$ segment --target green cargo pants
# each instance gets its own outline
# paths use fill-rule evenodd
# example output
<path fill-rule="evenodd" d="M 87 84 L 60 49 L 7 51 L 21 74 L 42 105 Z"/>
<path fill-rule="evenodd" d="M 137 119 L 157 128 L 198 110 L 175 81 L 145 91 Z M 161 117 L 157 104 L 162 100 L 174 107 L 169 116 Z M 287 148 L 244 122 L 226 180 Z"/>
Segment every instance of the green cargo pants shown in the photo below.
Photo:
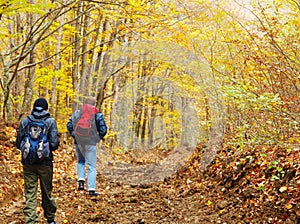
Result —
<path fill-rule="evenodd" d="M 42 207 L 44 211 L 44 217 L 48 220 L 54 220 L 55 216 L 56 208 L 56 204 L 52 196 L 52 188 L 53 170 L 53 166 L 49 166 L 40 164 L 34 164 L 32 165 L 23 165 L 24 183 L 24 187 L 25 187 L 24 191 L 25 195 L 26 203 L 24 210 L 25 220 L 26 224 L 34 224 L 38 223 L 38 216 L 36 211 L 37 203 L 37 196 L 38 180 L 40 180 L 40 184 L 42 196 Z"/>

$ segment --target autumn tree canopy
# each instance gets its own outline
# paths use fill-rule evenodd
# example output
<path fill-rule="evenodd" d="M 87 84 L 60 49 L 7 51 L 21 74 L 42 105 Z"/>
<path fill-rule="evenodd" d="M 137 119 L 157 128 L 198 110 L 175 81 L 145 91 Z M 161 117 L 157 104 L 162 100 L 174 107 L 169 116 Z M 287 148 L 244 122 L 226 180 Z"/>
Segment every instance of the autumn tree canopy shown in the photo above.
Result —
<path fill-rule="evenodd" d="M 45 97 L 49 102 L 50 113 L 57 121 L 62 143 L 56 155 L 54 181 L 58 186 L 57 195 L 60 212 L 59 222 L 68 223 L 81 222 L 142 223 L 146 222 L 213 223 L 235 222 L 240 223 L 300 223 L 300 177 L 299 173 L 300 113 L 300 28 L 299 24 L 300 0 L 111 0 L 0 0 L 0 158 L 2 162 L 0 199 L 1 205 L 12 203 L 17 207 L 17 212 L 9 207 L 1 209 L 0 221 L 17 222 L 23 220 L 20 201 L 23 184 L 20 154 L 14 147 L 17 123 L 31 111 L 32 104 L 37 97 Z M 97 97 L 97 107 L 102 111 L 109 129 L 106 138 L 98 148 L 98 156 L 102 159 L 97 165 L 101 172 L 99 184 L 104 193 L 100 200 L 84 200 L 74 189 L 77 180 L 72 167 L 75 154 L 66 132 L 66 124 L 72 112 L 81 106 L 83 98 L 90 95 Z"/>
<path fill-rule="evenodd" d="M 97 98 L 98 107 L 103 111 L 110 127 L 111 144 L 126 138 L 126 146 L 134 147 L 135 142 L 148 147 L 158 144 L 167 149 L 177 144 L 190 141 L 189 136 L 200 141 L 230 133 L 233 140 L 238 141 L 241 148 L 246 143 L 280 143 L 288 139 L 293 140 L 299 131 L 299 27 L 298 22 L 299 2 L 291 0 L 287 1 L 232 1 L 232 5 L 225 1 L 134 1 L 130 0 L 118 1 L 65 0 L 61 1 L 33 0 L 28 1 L 0 0 L 0 28 L 1 46 L 0 78 L 1 116 L 6 121 L 16 121 L 29 112 L 34 99 L 39 96 L 46 97 L 50 103 L 50 111 L 58 121 L 60 131 L 65 133 L 65 123 L 72 111 L 78 107 L 84 96 L 93 95 Z M 192 123 L 197 125 L 192 130 L 188 130 Z M 182 135 L 181 130 L 185 130 L 188 135 Z M 193 135 L 195 128 L 199 134 Z"/>

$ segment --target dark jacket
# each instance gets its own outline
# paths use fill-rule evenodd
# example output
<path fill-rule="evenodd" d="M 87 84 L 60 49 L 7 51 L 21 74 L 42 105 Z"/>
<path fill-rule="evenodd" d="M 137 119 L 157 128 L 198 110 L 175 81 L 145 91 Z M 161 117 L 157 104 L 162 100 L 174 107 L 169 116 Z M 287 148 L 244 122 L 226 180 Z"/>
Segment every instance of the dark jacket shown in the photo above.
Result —
<path fill-rule="evenodd" d="M 43 164 L 47 164 L 51 165 L 52 164 L 53 156 L 52 151 L 56 150 L 58 147 L 60 143 L 56 121 L 52 118 L 51 118 L 49 113 L 42 108 L 41 107 L 37 107 L 32 110 L 32 111 L 31 115 L 27 117 L 22 120 L 21 121 L 18 129 L 16 141 L 16 146 L 19 150 L 20 149 L 21 143 L 26 133 L 26 128 L 30 120 L 38 120 L 43 119 L 45 123 L 46 127 L 47 131 L 48 130 L 47 134 L 47 138 L 49 143 L 49 147 L 51 151 L 50 158 L 47 159 L 47 161 L 43 161 Z"/>
<path fill-rule="evenodd" d="M 95 127 L 90 136 L 89 145 L 95 145 L 102 139 L 103 139 L 107 132 L 107 127 L 104 118 L 103 114 L 99 112 L 97 112 L 94 117 L 95 117 L 94 121 L 95 121 L 94 127 Z M 80 118 L 82 113 L 82 111 L 80 110 L 76 110 L 72 115 L 67 124 L 67 128 L 70 134 L 74 139 L 75 144 L 77 144 L 75 137 L 74 130 L 76 124 Z"/>

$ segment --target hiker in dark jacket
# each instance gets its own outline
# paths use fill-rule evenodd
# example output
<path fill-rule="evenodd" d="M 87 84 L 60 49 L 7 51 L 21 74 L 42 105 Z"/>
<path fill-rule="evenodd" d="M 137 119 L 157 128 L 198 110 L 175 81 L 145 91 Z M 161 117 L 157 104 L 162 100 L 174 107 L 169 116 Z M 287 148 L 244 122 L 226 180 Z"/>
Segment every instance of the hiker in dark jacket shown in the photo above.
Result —
<path fill-rule="evenodd" d="M 98 111 L 95 106 L 96 104 L 96 99 L 93 97 L 87 97 L 84 102 L 84 104 L 81 109 L 74 112 L 71 117 L 67 124 L 67 128 L 69 132 L 74 139 L 75 146 L 77 158 L 78 189 L 79 190 L 84 190 L 84 185 L 86 178 L 86 170 L 85 166 L 88 165 L 87 188 L 90 196 L 96 196 L 99 194 L 96 190 L 96 174 L 97 176 L 96 167 L 96 145 L 105 136 L 107 131 L 107 127 L 104 119 L 103 114 Z M 88 136 L 84 136 L 84 141 L 82 137 L 78 136 L 76 131 L 78 126 L 76 126 L 82 116 L 90 116 L 92 124 Z"/>
<path fill-rule="evenodd" d="M 50 152 L 49 157 L 45 158 L 44 160 L 32 163 L 27 162 L 22 156 L 23 169 L 24 181 L 24 191 L 25 195 L 26 203 L 24 210 L 25 219 L 25 223 L 38 223 L 38 216 L 36 210 L 36 204 L 38 180 L 40 180 L 40 184 L 42 196 L 42 206 L 44 211 L 44 215 L 47 220 L 47 224 L 55 224 L 56 203 L 52 197 L 52 192 L 53 184 L 52 186 L 53 174 L 53 162 L 52 164 L 53 156 L 52 152 L 58 148 L 60 141 L 58 135 L 58 131 L 56 122 L 50 115 L 47 111 L 48 109 L 48 105 L 47 101 L 43 98 L 38 98 L 34 103 L 33 109 L 31 115 L 21 120 L 18 130 L 16 141 L 16 146 L 19 150 L 23 147 L 20 145 L 25 143 L 21 141 L 23 141 L 28 130 L 28 124 L 32 121 L 43 121 L 45 127 L 47 139 L 49 146 Z"/>

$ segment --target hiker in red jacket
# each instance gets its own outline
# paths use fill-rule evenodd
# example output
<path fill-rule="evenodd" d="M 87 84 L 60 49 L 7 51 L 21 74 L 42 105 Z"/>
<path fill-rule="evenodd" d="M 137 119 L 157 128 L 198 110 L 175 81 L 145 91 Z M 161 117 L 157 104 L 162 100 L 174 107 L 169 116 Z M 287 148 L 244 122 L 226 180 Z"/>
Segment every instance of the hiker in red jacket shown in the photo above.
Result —
<path fill-rule="evenodd" d="M 67 128 L 69 132 L 74 139 L 77 157 L 78 190 L 84 190 L 84 185 L 86 178 L 86 171 L 85 166 L 88 165 L 87 188 L 90 196 L 96 196 L 99 194 L 96 190 L 96 145 L 105 136 L 107 131 L 107 127 L 104 120 L 103 114 L 98 111 L 95 106 L 96 104 L 96 99 L 93 97 L 87 97 L 84 102 L 84 104 L 81 109 L 74 112 L 71 117 L 67 124 Z"/>

